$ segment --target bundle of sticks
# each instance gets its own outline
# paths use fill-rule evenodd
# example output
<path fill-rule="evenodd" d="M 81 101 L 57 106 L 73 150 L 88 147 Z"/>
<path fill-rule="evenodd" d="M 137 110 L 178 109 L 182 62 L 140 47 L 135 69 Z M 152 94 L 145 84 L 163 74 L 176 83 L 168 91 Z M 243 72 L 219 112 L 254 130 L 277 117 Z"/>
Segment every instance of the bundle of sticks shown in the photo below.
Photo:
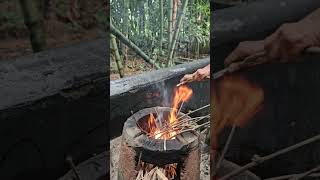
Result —
<path fill-rule="evenodd" d="M 174 179 L 177 174 L 176 173 L 177 163 L 165 165 L 164 167 L 160 167 L 150 164 L 140 161 L 138 174 L 136 178 L 136 180 L 170 180 Z"/>

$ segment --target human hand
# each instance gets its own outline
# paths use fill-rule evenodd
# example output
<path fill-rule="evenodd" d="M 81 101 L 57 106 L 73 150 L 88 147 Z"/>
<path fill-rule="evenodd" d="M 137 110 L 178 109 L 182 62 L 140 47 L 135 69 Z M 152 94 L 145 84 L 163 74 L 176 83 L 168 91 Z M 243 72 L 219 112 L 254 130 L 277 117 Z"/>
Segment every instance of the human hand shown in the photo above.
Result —
<path fill-rule="evenodd" d="M 267 58 L 272 62 L 279 62 L 283 63 L 294 62 L 301 53 L 309 47 L 318 46 L 320 45 L 320 31 L 314 27 L 312 21 L 303 20 L 296 23 L 291 23 L 283 24 L 278 30 L 268 37 L 265 40 L 264 48 L 266 53 Z"/>
<path fill-rule="evenodd" d="M 179 84 L 177 86 L 185 84 L 189 82 L 196 81 L 200 81 L 206 78 L 210 78 L 210 64 L 205 67 L 197 70 L 197 71 L 192 74 L 187 74 L 181 79 Z"/>
<path fill-rule="evenodd" d="M 264 51 L 264 41 L 262 40 L 260 41 L 246 41 L 239 43 L 239 44 L 227 57 L 224 62 L 225 66 L 230 66 L 230 65 L 235 63 L 236 64 L 240 62 L 246 58 L 247 57 L 256 53 Z"/>
<path fill-rule="evenodd" d="M 282 25 L 279 29 L 264 40 L 258 41 L 249 41 L 241 42 L 238 46 L 225 60 L 225 66 L 228 66 L 232 69 L 237 69 L 237 68 L 245 58 L 260 52 L 264 52 L 264 62 L 276 62 L 283 63 L 294 62 L 300 54 L 302 54 L 307 48 L 320 46 L 320 25 L 308 19 L 306 19 L 296 23 L 289 23 Z"/>

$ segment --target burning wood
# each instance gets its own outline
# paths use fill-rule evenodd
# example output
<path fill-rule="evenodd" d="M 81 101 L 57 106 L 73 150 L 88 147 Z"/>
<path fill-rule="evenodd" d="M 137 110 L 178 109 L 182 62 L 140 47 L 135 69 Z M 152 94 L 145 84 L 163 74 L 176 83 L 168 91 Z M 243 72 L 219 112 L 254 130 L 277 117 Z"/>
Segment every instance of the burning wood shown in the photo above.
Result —
<path fill-rule="evenodd" d="M 176 171 L 177 167 L 177 163 L 169 164 L 162 167 L 157 166 L 152 164 L 146 163 L 141 161 L 141 164 L 137 166 L 140 167 L 136 180 L 171 180 L 175 178 L 177 174 Z"/>
<path fill-rule="evenodd" d="M 192 90 L 186 86 L 179 86 L 175 91 L 174 97 L 172 105 L 172 110 L 171 110 L 167 119 L 161 118 L 160 117 L 158 113 L 156 119 L 153 114 L 150 114 L 148 121 L 149 131 L 149 136 L 154 138 L 157 139 L 170 139 L 177 134 L 177 133 L 179 129 L 177 128 L 169 132 L 163 132 L 163 130 L 170 127 L 177 122 L 177 115 L 179 114 L 182 107 L 183 103 L 190 99 L 192 95 Z M 181 105 L 179 109 L 178 111 L 179 104 L 180 105 Z"/>
<path fill-rule="evenodd" d="M 169 114 L 168 119 L 160 118 L 160 116 L 157 112 L 157 116 L 155 119 L 154 114 L 150 113 L 148 121 L 148 126 L 149 130 L 148 135 L 156 139 L 173 139 L 179 134 L 183 132 L 194 130 L 205 126 L 209 127 L 209 123 L 207 122 L 200 125 L 196 124 L 201 120 L 210 117 L 210 115 L 203 116 L 192 118 L 183 118 L 183 116 L 178 117 L 184 103 L 189 100 L 192 94 L 192 90 L 185 86 L 180 86 L 176 89 L 173 101 L 172 109 Z M 204 108 L 202 107 L 198 109 L 187 114 L 195 112 Z M 178 111 L 179 104 L 180 107 Z M 204 107 L 208 107 L 208 105 Z"/>

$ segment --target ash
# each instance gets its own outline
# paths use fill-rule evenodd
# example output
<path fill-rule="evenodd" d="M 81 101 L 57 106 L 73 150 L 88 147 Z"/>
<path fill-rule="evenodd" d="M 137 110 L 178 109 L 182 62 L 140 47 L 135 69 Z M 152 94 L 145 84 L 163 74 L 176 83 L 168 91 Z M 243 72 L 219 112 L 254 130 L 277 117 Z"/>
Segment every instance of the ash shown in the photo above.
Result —
<path fill-rule="evenodd" d="M 117 180 L 118 169 L 118 165 L 119 153 L 120 153 L 119 149 L 121 141 L 121 136 L 110 141 L 111 160 L 110 163 L 110 179 L 113 180 Z M 209 148 L 207 146 L 203 144 L 201 150 L 202 150 L 201 155 L 200 174 L 200 180 L 209 180 L 210 178 L 209 174 L 210 160 L 210 156 L 207 149 Z"/>

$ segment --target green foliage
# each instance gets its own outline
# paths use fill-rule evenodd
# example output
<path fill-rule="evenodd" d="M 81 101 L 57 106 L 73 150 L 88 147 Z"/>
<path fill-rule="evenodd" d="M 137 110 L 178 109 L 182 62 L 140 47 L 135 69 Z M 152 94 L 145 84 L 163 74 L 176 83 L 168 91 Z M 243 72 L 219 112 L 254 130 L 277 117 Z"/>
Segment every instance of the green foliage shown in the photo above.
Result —
<path fill-rule="evenodd" d="M 199 0 L 201 1 L 196 1 L 193 6 L 189 10 L 189 16 L 186 16 L 187 19 L 185 25 L 185 29 L 187 29 L 187 32 L 183 33 L 183 34 L 180 38 L 181 41 L 186 42 L 190 42 L 193 46 L 198 46 L 205 47 L 209 44 L 210 26 L 210 5 L 208 1 L 206 0 Z"/>
<path fill-rule="evenodd" d="M 164 21 L 163 38 L 162 42 L 163 46 L 162 49 L 163 53 L 160 53 L 159 43 L 160 35 L 160 13 L 159 0 L 110 0 L 110 9 L 111 19 L 114 25 L 117 29 L 121 30 L 123 34 L 127 34 L 129 39 L 147 54 L 151 59 L 161 59 L 158 54 L 163 54 L 165 57 L 168 52 L 168 38 L 169 34 L 167 29 L 168 25 L 168 0 L 164 0 L 163 6 L 164 16 Z M 210 4 L 209 0 L 194 0 L 189 2 L 183 23 L 183 25 L 180 30 L 180 34 L 178 40 L 178 52 L 185 53 L 188 48 L 187 46 L 191 44 L 200 44 L 201 47 L 205 47 L 209 45 L 210 22 Z M 128 17 L 128 23 L 123 23 L 126 17 Z M 178 9 L 177 16 L 181 14 L 181 9 Z M 128 33 L 123 31 L 128 28 Z M 124 8 L 127 2 L 128 8 Z M 180 1 L 181 4 L 183 0 Z"/>

